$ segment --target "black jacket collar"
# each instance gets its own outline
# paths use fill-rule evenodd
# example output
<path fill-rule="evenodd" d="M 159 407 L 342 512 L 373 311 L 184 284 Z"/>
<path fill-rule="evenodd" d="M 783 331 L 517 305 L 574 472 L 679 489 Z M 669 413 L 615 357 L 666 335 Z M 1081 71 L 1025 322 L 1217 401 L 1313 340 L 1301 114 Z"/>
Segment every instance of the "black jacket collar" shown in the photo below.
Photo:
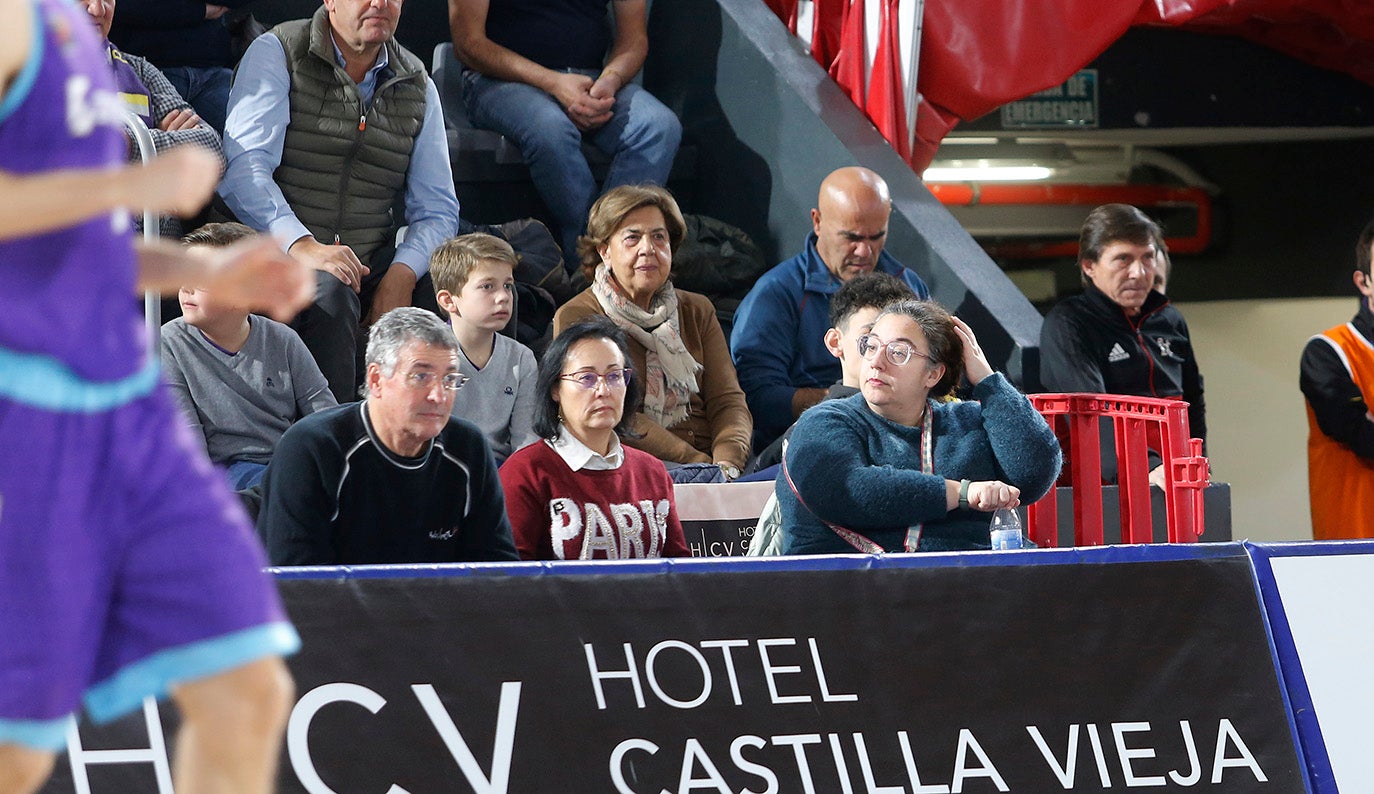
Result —
<path fill-rule="evenodd" d="M 1369 305 L 1369 300 L 1362 295 L 1359 302 L 1359 310 L 1353 319 L 1352 323 L 1358 332 L 1364 336 L 1369 341 L 1374 342 L 1374 314 Z"/>
<path fill-rule="evenodd" d="M 1171 303 L 1167 297 L 1151 289 L 1138 315 L 1128 316 L 1125 309 L 1115 302 L 1090 282 L 1084 286 L 1084 298 L 1087 305 L 1093 313 L 1109 320 L 1123 322 L 1132 327 L 1138 327 L 1143 320 Z"/>

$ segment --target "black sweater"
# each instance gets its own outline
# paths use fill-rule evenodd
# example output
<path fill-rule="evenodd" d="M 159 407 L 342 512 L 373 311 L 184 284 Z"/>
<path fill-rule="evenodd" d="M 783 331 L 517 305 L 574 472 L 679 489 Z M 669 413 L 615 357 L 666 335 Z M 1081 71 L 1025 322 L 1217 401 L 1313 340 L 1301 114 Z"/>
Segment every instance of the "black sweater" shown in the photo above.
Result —
<path fill-rule="evenodd" d="M 121 50 L 144 57 L 161 69 L 176 67 L 232 67 L 230 35 L 223 22 L 229 15 L 213 20 L 205 19 L 206 3 L 201 0 L 119 0 L 113 20 L 109 37 Z M 236 8 L 246 5 L 249 0 L 217 0 L 216 4 Z"/>
<path fill-rule="evenodd" d="M 366 403 L 351 403 L 312 414 L 289 428 L 279 441 L 265 475 L 258 525 L 272 565 L 320 565 L 461 562 L 517 559 L 494 458 L 478 428 L 462 420 L 452 419 L 421 456 L 406 459 L 388 450 L 374 434 L 366 417 Z"/>

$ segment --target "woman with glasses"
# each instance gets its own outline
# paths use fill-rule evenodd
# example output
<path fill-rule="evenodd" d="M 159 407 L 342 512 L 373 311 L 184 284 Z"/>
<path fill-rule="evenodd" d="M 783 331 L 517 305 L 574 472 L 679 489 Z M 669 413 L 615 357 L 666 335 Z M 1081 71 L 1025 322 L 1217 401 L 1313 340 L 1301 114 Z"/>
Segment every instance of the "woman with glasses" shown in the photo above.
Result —
<path fill-rule="evenodd" d="M 672 194 L 660 187 L 646 185 L 615 187 L 599 198 L 590 211 L 586 235 L 578 241 L 584 270 L 592 286 L 560 308 L 554 319 L 554 334 L 588 316 L 605 315 L 627 332 L 631 361 L 644 393 L 642 410 L 631 418 L 636 436 L 629 443 L 668 463 L 716 463 L 728 479 L 734 479 L 747 461 L 753 425 L 715 309 L 705 296 L 675 289 L 669 280 L 673 250 L 682 242 L 686 226 Z"/>
<path fill-rule="evenodd" d="M 512 454 L 499 471 L 518 554 L 527 560 L 625 559 L 689 555 L 673 498 L 673 485 L 662 463 L 647 453 L 622 444 L 620 439 L 633 437 L 630 426 L 641 397 L 637 372 L 627 365 L 630 358 L 624 333 L 606 318 L 592 318 L 564 329 L 545 352 L 536 384 L 535 432 L 543 439 Z"/>
<path fill-rule="evenodd" d="M 1039 499 L 1051 488 L 1059 473 L 1061 458 L 1058 442 L 1042 417 L 1001 374 L 993 372 L 969 327 L 932 301 L 904 301 L 888 306 L 876 319 L 871 331 L 860 338 L 860 395 L 824 402 L 808 410 L 799 420 L 784 453 L 776 490 L 783 521 L 783 554 L 925 551 L 987 549 L 991 511 Z M 964 373 L 973 386 L 972 401 L 946 401 Z"/>

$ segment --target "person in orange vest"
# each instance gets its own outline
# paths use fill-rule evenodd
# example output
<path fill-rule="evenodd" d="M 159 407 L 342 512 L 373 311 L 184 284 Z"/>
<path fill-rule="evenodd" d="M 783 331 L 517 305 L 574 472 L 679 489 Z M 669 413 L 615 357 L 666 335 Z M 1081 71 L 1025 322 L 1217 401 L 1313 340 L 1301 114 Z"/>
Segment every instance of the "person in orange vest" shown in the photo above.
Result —
<path fill-rule="evenodd" d="M 1356 266 L 1352 282 L 1361 295 L 1358 313 L 1350 322 L 1329 329 L 1309 339 L 1301 358 L 1300 387 L 1307 401 L 1309 484 L 1313 537 L 1318 540 L 1374 537 L 1374 418 L 1370 415 L 1369 396 L 1374 393 L 1374 281 L 1371 277 L 1371 256 L 1374 252 L 1374 220 L 1361 232 L 1356 247 Z"/>

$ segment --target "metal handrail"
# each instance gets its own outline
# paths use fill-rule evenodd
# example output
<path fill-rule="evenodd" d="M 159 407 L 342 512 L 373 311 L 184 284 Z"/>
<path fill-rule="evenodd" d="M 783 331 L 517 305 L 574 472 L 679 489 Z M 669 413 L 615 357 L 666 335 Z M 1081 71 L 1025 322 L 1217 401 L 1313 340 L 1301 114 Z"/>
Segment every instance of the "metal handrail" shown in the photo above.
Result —
<path fill-rule="evenodd" d="M 143 164 L 147 165 L 156 154 L 156 147 L 150 132 L 141 118 L 131 110 L 124 108 L 124 127 L 131 135 Z M 157 356 L 160 343 L 161 311 L 161 294 L 154 291 L 147 291 L 144 295 L 145 326 L 153 356 Z M 153 210 L 145 208 L 143 212 L 143 236 L 146 241 L 153 241 L 159 238 L 160 214 Z"/>

